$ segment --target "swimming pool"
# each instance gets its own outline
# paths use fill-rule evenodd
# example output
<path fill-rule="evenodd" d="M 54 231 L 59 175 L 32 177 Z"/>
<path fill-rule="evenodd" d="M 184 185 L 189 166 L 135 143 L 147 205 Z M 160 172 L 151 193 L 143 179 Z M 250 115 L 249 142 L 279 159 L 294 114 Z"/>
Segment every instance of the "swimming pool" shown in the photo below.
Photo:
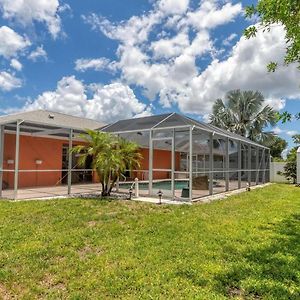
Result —
<path fill-rule="evenodd" d="M 157 181 L 153 182 L 153 189 L 170 190 L 171 190 L 171 180 L 163 180 L 161 181 Z M 175 186 L 175 190 L 181 190 L 188 187 L 188 180 L 176 180 L 174 184 Z M 149 184 L 148 182 L 139 182 L 139 189 L 142 190 L 148 190 Z M 128 190 L 132 185 L 132 183 L 120 183 L 119 186 L 120 188 Z"/>

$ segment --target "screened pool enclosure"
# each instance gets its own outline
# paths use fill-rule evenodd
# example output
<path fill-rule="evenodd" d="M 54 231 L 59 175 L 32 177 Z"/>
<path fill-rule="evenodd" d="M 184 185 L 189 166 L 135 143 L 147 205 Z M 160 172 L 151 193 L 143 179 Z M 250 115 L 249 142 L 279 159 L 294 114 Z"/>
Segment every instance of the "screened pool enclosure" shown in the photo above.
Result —
<path fill-rule="evenodd" d="M 150 196 L 156 197 L 159 190 L 163 192 L 163 197 L 178 200 L 186 200 L 191 201 L 206 196 L 256 185 L 264 184 L 269 181 L 269 170 L 270 158 L 269 149 L 246 138 L 208 124 L 202 123 L 176 113 L 118 121 L 103 128 L 102 131 L 112 133 L 124 138 L 139 143 L 143 157 L 140 170 L 129 171 L 121 178 L 117 188 L 121 191 L 127 192 L 137 177 L 139 181 L 140 196 Z"/>

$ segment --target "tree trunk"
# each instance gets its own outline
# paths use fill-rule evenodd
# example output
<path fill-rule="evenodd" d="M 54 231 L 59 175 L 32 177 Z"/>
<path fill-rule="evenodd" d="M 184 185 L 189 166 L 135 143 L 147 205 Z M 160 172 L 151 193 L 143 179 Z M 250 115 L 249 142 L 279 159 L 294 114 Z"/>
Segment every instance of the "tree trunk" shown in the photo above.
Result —
<path fill-rule="evenodd" d="M 108 192 L 110 196 L 110 194 L 111 192 L 114 186 L 114 185 L 116 182 L 118 178 L 117 175 L 113 180 L 110 187 Z"/>

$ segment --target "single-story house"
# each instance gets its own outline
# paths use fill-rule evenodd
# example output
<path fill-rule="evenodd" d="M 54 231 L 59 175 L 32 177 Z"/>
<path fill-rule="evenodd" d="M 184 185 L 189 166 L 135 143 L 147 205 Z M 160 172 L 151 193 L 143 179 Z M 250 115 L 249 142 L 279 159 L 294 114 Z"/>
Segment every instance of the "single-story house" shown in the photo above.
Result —
<path fill-rule="evenodd" d="M 175 113 L 118 121 L 112 124 L 105 124 L 98 121 L 45 110 L 37 110 L 8 115 L 0 116 L 0 197 L 7 190 L 13 191 L 9 198 L 18 198 L 18 191 L 26 189 L 36 189 L 44 187 L 52 187 L 67 186 L 70 194 L 72 185 L 97 183 L 97 177 L 91 167 L 91 161 L 87 161 L 86 166 L 78 166 L 77 157 L 69 152 L 69 148 L 84 142 L 77 136 L 87 129 L 100 130 L 121 136 L 138 143 L 143 157 L 140 169 L 124 175 L 119 189 L 127 189 L 137 177 L 141 182 L 141 189 L 145 195 L 152 196 L 156 194 L 159 189 L 164 190 L 167 196 L 173 198 L 181 198 L 184 189 L 188 191 L 188 196 L 190 200 L 218 192 L 240 188 L 248 184 L 259 184 L 268 181 L 269 159 L 269 149 L 238 135 L 229 132 Z"/>

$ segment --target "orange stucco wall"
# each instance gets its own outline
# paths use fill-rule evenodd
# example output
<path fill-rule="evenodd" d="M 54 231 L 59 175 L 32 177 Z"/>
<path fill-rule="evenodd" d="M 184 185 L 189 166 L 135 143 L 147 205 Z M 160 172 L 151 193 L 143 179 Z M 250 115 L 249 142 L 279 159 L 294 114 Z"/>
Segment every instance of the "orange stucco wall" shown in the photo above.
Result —
<path fill-rule="evenodd" d="M 153 169 L 171 169 L 171 152 L 166 150 L 155 150 L 154 148 L 153 155 Z M 133 174 L 131 174 L 132 178 L 137 178 L 140 180 L 148 180 L 148 172 L 142 172 L 149 170 L 149 149 L 141 149 L 140 153 L 142 154 L 142 159 L 140 168 L 142 171 L 133 172 Z M 161 171 L 157 172 L 153 171 L 153 179 L 170 179 L 170 173 L 165 171 Z M 180 170 L 180 153 L 176 151 L 175 156 L 175 170 Z M 96 173 L 94 173 L 93 182 L 98 182 L 98 177 Z"/>
<path fill-rule="evenodd" d="M 171 169 L 171 152 L 167 150 L 160 150 L 154 149 L 153 154 L 153 169 Z M 141 149 L 141 153 L 143 157 L 141 164 L 141 169 L 144 170 L 149 170 L 149 150 L 147 149 Z M 170 178 L 170 172 L 161 171 L 157 172 L 153 171 L 153 179 L 166 179 Z M 180 153 L 176 152 L 175 155 L 175 170 L 179 170 L 180 166 Z M 148 175 L 137 174 L 137 176 L 140 180 L 144 179 L 148 179 L 148 177 L 144 177 Z"/>
<path fill-rule="evenodd" d="M 20 136 L 19 169 L 22 170 L 37 170 L 62 169 L 62 146 L 67 143 L 67 141 L 45 138 L 25 136 Z M 19 173 L 19 187 L 49 186 L 55 185 L 61 178 L 61 171 L 57 172 L 41 172 Z M 15 160 L 15 135 L 11 134 L 5 134 L 4 151 L 4 162 L 3 169 L 14 169 L 14 164 L 7 164 L 7 160 Z M 8 184 L 11 189 L 13 186 L 14 173 L 4 172 L 3 178 Z M 37 166 L 36 160 L 42 160 L 42 164 Z"/>
<path fill-rule="evenodd" d="M 64 140 L 38 137 L 24 136 L 20 135 L 20 146 L 19 169 L 22 170 L 49 170 L 56 169 L 58 170 L 62 168 L 62 146 L 68 144 L 68 141 Z M 37 172 L 33 172 L 19 173 L 19 187 L 53 186 L 60 183 L 61 177 L 62 176 L 61 171 L 47 172 Z M 7 169 L 14 170 L 14 164 L 8 165 L 7 160 L 15 160 L 15 134 L 5 134 L 4 151 L 4 158 L 3 169 Z M 153 158 L 154 168 L 161 169 L 171 169 L 171 152 L 164 150 L 154 150 L 154 156 Z M 141 153 L 143 157 L 141 164 L 141 170 L 149 170 L 149 149 L 141 149 Z M 14 172 L 4 172 L 3 176 L 3 180 L 9 184 L 9 188 L 13 188 L 14 176 Z M 170 177 L 169 172 L 153 172 L 153 179 L 165 179 Z M 179 170 L 180 162 L 180 153 L 175 153 L 175 164 L 176 170 Z M 144 179 L 148 179 L 147 174 L 140 172 L 136 174 L 132 174 L 141 180 Z M 42 160 L 42 164 L 37 166 L 36 160 Z M 95 173 L 92 180 L 97 183 L 97 177 Z"/>

